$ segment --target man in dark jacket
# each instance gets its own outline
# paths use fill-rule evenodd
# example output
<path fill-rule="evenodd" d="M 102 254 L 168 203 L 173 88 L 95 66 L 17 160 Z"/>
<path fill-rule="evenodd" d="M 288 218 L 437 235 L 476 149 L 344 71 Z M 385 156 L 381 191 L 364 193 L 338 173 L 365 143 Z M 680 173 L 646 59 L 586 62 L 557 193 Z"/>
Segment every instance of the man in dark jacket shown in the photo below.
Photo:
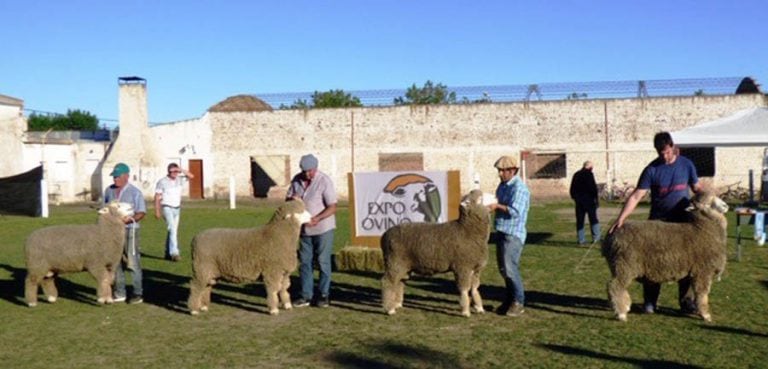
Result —
<path fill-rule="evenodd" d="M 597 216 L 597 209 L 599 205 L 597 185 L 592 171 L 593 165 L 589 160 L 583 164 L 583 168 L 575 173 L 572 178 L 570 189 L 570 196 L 575 202 L 576 223 L 578 242 L 579 246 L 587 243 L 584 227 L 584 215 L 588 214 L 593 243 L 600 242 L 600 225 Z"/>

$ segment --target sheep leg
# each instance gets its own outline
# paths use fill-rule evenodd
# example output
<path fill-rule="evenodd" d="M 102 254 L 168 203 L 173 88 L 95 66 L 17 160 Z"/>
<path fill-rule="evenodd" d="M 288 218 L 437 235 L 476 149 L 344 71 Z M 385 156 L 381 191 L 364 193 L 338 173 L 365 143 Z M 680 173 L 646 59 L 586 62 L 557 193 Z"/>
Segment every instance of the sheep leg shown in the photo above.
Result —
<path fill-rule="evenodd" d="M 290 284 L 291 286 L 290 279 L 290 273 L 285 273 L 283 276 L 281 286 L 279 293 L 279 297 L 282 302 L 283 308 L 287 310 L 292 309 L 292 305 L 289 292 Z"/>
<path fill-rule="evenodd" d="M 28 272 L 28 273 L 25 279 L 25 299 L 29 307 L 34 307 L 37 305 L 38 293 L 38 287 L 40 283 L 40 278 Z"/>
<path fill-rule="evenodd" d="M 205 281 L 195 278 L 193 278 L 190 283 L 190 295 L 187 304 L 191 314 L 196 316 L 201 311 L 203 295 L 207 285 Z"/>
<path fill-rule="evenodd" d="M 460 296 L 461 315 L 468 317 L 471 315 L 470 310 L 470 304 L 469 291 L 472 284 L 472 276 L 471 272 L 462 271 L 460 272 L 456 271 L 455 274 L 456 281 Z"/>
<path fill-rule="evenodd" d="M 630 311 L 631 299 L 627 289 L 629 282 L 623 281 L 618 277 L 614 277 L 608 284 L 608 294 L 615 313 L 618 320 L 623 321 L 627 321 L 627 313 Z"/>
<path fill-rule="evenodd" d="M 484 310 L 481 296 L 479 292 L 480 280 L 480 271 L 478 270 L 473 272 L 471 292 L 473 302 L 473 306 L 476 313 L 484 313 Z"/>
<path fill-rule="evenodd" d="M 712 319 L 709 310 L 708 295 L 710 291 L 712 278 L 710 277 L 697 276 L 693 278 L 692 283 L 699 315 L 707 322 L 711 322 Z"/>
<path fill-rule="evenodd" d="M 104 267 L 92 267 L 88 269 L 90 273 L 94 278 L 97 282 L 97 301 L 100 305 L 105 303 L 110 304 L 113 302 L 111 294 L 111 283 L 109 275 L 109 271 Z"/>
<path fill-rule="evenodd" d="M 59 294 L 55 285 L 55 275 L 52 275 L 44 277 L 41 282 L 41 287 L 42 285 L 43 292 L 47 299 L 48 303 L 55 303 Z"/>
<path fill-rule="evenodd" d="M 402 302 L 402 297 L 400 297 L 399 286 L 402 283 L 401 278 L 392 273 L 387 271 L 382 279 L 382 306 L 387 314 L 392 315 L 396 313 L 396 309 L 402 305 L 398 306 L 398 299 Z"/>
<path fill-rule="evenodd" d="M 264 281 L 267 297 L 267 305 L 270 315 L 276 315 L 279 313 L 278 304 L 279 300 L 278 297 L 278 293 L 282 284 L 282 276 L 264 275 Z"/>

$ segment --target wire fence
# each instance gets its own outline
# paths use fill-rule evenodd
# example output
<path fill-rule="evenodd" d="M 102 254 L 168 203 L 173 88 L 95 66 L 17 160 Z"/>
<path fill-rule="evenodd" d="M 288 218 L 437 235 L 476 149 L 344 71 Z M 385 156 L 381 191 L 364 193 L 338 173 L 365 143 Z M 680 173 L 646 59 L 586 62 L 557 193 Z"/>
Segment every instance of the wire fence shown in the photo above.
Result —
<path fill-rule="evenodd" d="M 447 91 L 455 93 L 457 103 L 573 100 L 578 99 L 636 98 L 655 97 L 734 94 L 743 77 L 723 77 L 718 78 L 669 79 L 661 80 L 577 82 L 547 83 L 520 85 L 504 85 L 447 87 Z M 395 98 L 405 96 L 406 89 L 382 89 L 378 90 L 360 90 L 344 91 L 358 98 L 364 106 L 393 106 Z M 299 100 L 311 102 L 313 92 L 293 92 L 289 93 L 266 93 L 253 95 L 277 109 L 290 107 Z"/>

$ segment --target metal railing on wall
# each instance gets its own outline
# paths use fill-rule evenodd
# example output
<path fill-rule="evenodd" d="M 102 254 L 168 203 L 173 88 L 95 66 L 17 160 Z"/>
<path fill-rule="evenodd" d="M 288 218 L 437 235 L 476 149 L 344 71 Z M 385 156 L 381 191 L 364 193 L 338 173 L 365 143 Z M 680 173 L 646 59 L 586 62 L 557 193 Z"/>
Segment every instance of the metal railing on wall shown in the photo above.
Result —
<path fill-rule="evenodd" d="M 724 77 L 722 78 L 703 78 L 651 80 L 544 83 L 533 84 L 447 87 L 447 91 L 456 93 L 456 103 L 538 101 L 620 98 L 637 98 L 704 95 L 723 95 L 734 94 L 743 77 Z M 363 106 L 393 106 L 395 98 L 405 96 L 406 89 L 380 89 L 378 90 L 351 90 L 346 92 L 359 98 Z M 276 109 L 289 107 L 299 100 L 310 102 L 313 92 L 293 92 L 253 94 Z"/>

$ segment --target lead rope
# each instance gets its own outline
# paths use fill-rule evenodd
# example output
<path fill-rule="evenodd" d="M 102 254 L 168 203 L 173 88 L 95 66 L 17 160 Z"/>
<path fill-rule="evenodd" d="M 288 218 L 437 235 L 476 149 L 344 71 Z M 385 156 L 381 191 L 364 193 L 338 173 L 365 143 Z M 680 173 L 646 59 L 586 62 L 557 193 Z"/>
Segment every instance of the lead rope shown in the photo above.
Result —
<path fill-rule="evenodd" d="M 580 273 L 579 267 L 580 269 L 580 267 L 586 259 L 586 258 L 596 243 L 597 242 L 592 242 L 584 254 L 581 259 L 576 265 L 574 269 L 574 274 Z"/>

